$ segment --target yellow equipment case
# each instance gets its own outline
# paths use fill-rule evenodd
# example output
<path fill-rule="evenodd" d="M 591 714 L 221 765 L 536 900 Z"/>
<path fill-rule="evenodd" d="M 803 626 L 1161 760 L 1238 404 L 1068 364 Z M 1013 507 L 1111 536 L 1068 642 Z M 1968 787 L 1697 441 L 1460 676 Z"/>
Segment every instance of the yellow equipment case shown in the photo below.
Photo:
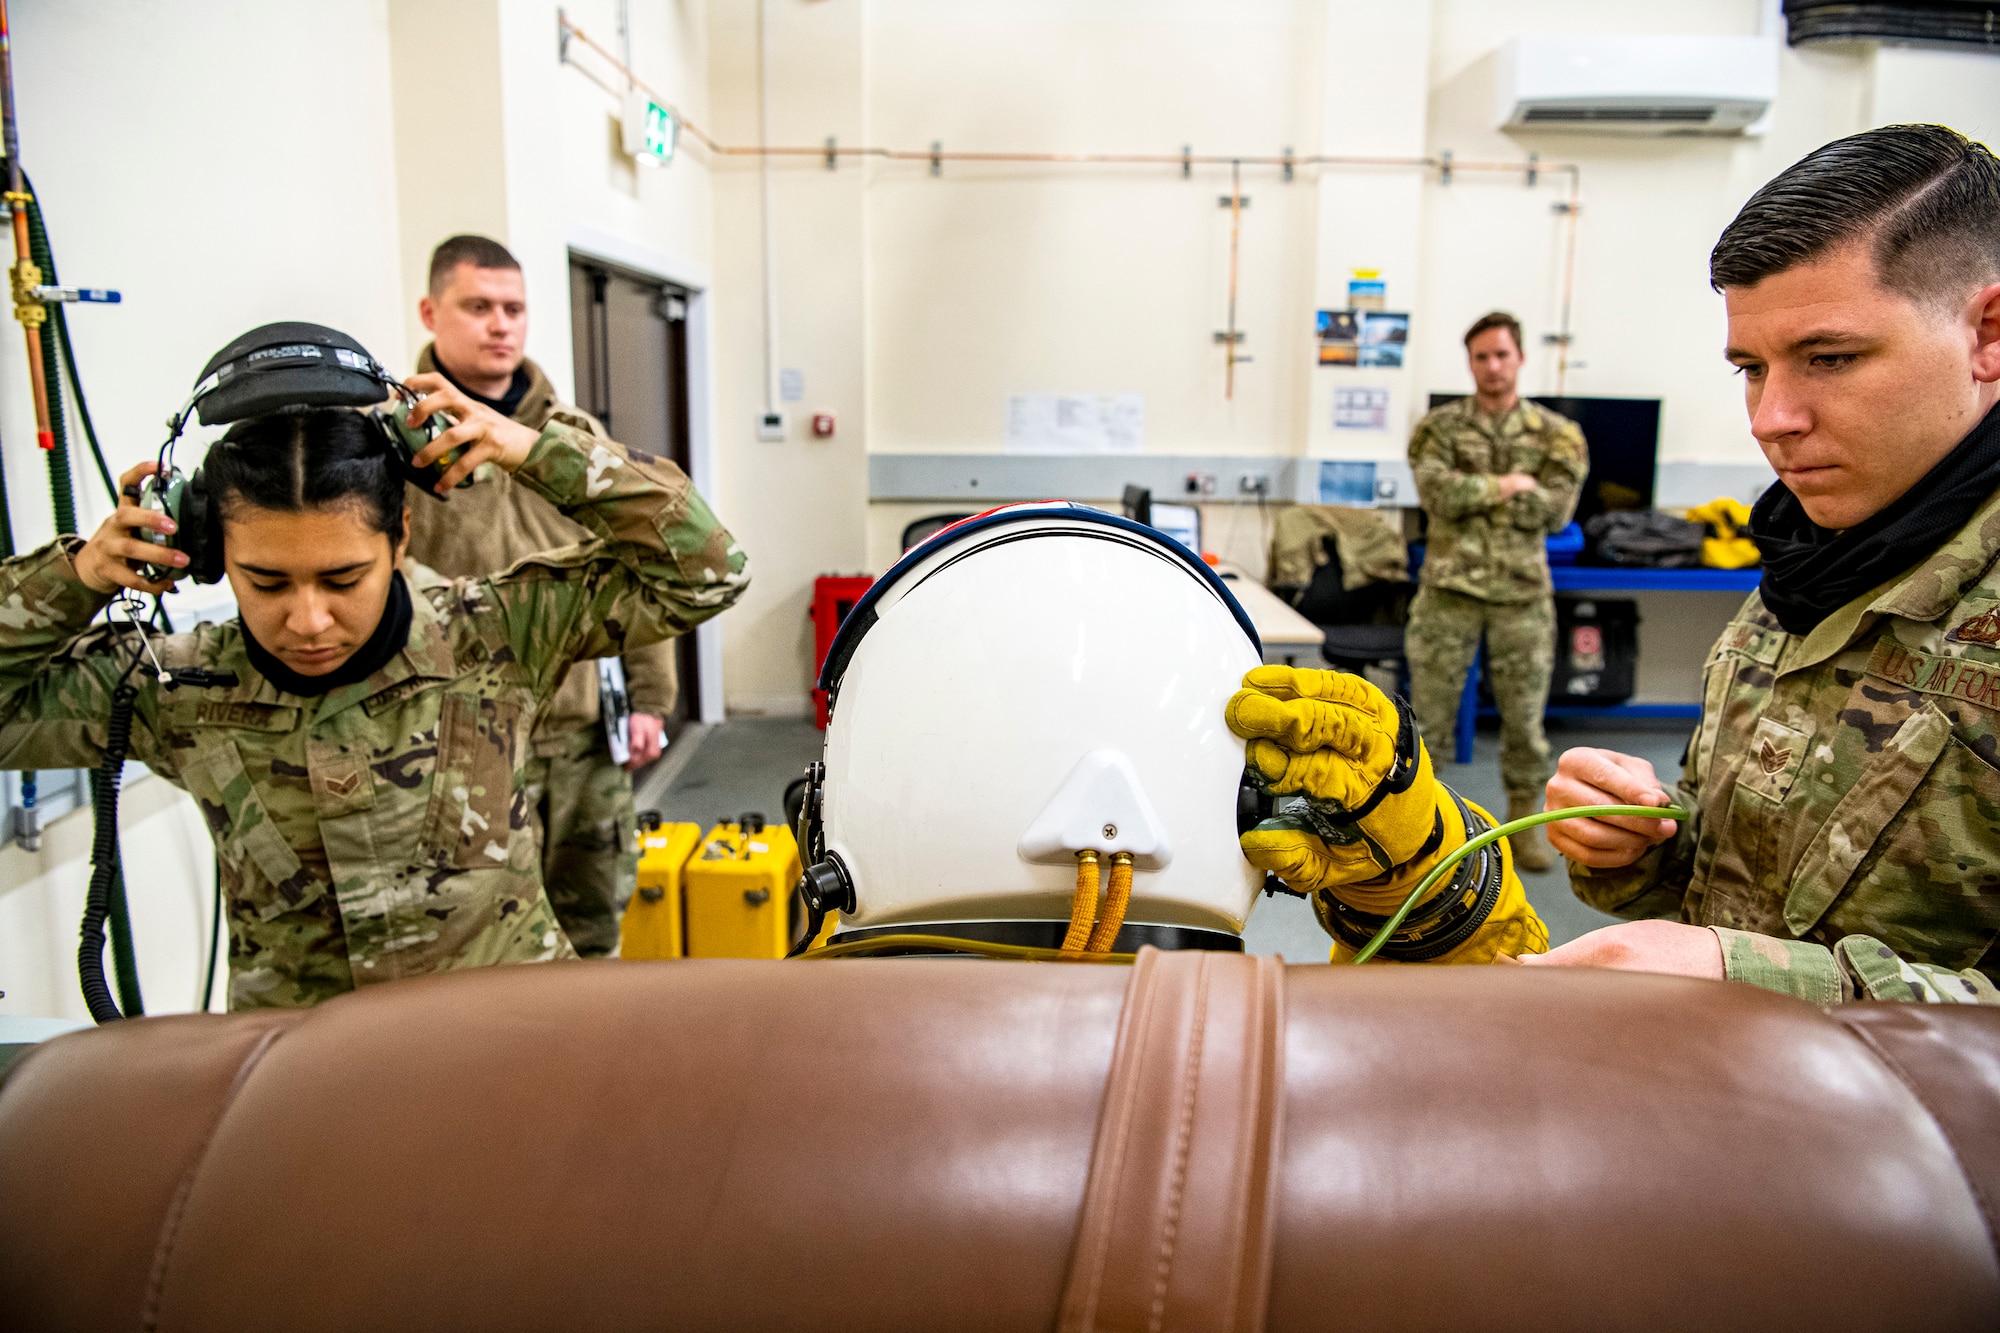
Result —
<path fill-rule="evenodd" d="M 716 824 L 687 863 L 683 876 L 687 957 L 784 958 L 791 939 L 793 892 L 802 872 L 795 840 L 788 827 L 767 824 L 762 815 L 754 814 Z"/>
<path fill-rule="evenodd" d="M 620 956 L 624 959 L 675 959 L 684 955 L 684 871 L 701 839 L 701 827 L 693 822 L 662 824 L 656 811 L 647 811 L 640 814 L 640 859 L 637 870 L 637 886 L 622 915 L 620 934 Z"/>

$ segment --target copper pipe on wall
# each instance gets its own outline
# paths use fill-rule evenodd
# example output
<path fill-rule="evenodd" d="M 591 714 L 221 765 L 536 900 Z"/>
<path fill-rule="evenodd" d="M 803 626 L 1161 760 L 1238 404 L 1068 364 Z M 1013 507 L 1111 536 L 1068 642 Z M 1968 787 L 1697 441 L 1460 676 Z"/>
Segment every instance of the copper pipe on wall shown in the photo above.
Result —
<path fill-rule="evenodd" d="M 799 157 L 824 161 L 829 157 L 867 158 L 909 162 L 1026 163 L 1089 165 L 1181 165 L 1283 167 L 1323 166 L 1439 168 L 1442 160 L 1429 156 L 1405 156 L 1245 154 L 1080 153 L 959 150 L 903 150 L 877 146 L 824 145 L 723 145 L 686 117 L 668 98 L 649 86 L 565 15 L 559 18 L 561 32 L 593 49 L 630 82 L 672 112 L 682 131 L 712 153 L 727 157 Z M 1531 161 L 1464 161 L 1453 158 L 1451 170 L 1524 174 L 1535 170 L 1568 173 L 1575 182 L 1577 165 Z"/>
<path fill-rule="evenodd" d="M 1578 175 L 1572 170 L 1568 198 L 1564 207 L 1566 231 L 1560 302 L 1559 353 L 1557 367 L 1556 397 L 1566 396 L 1566 377 L 1570 361 L 1570 325 L 1578 224 L 1580 209 Z"/>
<path fill-rule="evenodd" d="M 1240 164 L 1231 162 L 1230 227 L 1227 324 L 1224 336 L 1226 355 L 1225 398 L 1233 401 L 1234 371 L 1238 360 L 1237 345 L 1239 338 L 1236 319 L 1238 284 L 1240 226 L 1243 199 L 1240 180 Z"/>
<path fill-rule="evenodd" d="M 902 150 L 876 146 L 840 146 L 831 141 L 817 146 L 723 145 L 686 118 L 676 106 L 642 80 L 559 10 L 559 39 L 567 62 L 567 41 L 574 39 L 591 48 L 655 101 L 671 110 L 682 131 L 716 157 L 771 158 L 809 158 L 830 165 L 842 157 L 935 165 L 947 162 L 1123 166 L 1228 166 L 1232 173 L 1232 195 L 1240 198 L 1239 176 L 1242 166 L 1269 167 L 1291 172 L 1302 167 L 1395 168 L 1441 170 L 1448 164 L 1434 156 L 1287 155 L 1030 152 L 926 149 Z M 1449 171 L 1514 173 L 1528 176 L 1531 184 L 1539 171 L 1567 174 L 1569 184 L 1567 203 L 1560 205 L 1566 216 L 1565 255 L 1562 268 L 1557 393 L 1564 394 L 1568 365 L 1578 217 L 1580 212 L 1580 165 L 1573 163 L 1544 163 L 1533 157 L 1519 162 L 1449 160 Z M 1238 217 L 1232 208 L 1231 306 L 1233 311 Z M 1233 393 L 1234 341 L 1229 344 L 1229 383 Z"/>
<path fill-rule="evenodd" d="M 54 439 L 39 328 L 47 312 L 33 290 L 44 281 L 39 269 L 32 261 L 27 212 L 15 110 L 10 31 L 5 0 L 0 0 L 0 140 L 7 158 L 8 186 L 5 197 L 10 207 L 16 258 L 12 271 L 15 318 L 24 326 L 39 448 L 53 451 Z"/>

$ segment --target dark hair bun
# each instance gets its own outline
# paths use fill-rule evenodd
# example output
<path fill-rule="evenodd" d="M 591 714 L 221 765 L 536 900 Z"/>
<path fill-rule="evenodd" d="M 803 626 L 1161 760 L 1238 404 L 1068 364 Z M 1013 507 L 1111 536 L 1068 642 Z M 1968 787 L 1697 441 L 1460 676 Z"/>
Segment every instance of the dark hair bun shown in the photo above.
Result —
<path fill-rule="evenodd" d="M 237 503 L 277 512 L 294 512 L 355 504 L 365 511 L 371 526 L 395 539 L 401 535 L 405 499 L 403 478 L 378 428 L 359 411 L 343 408 L 321 408 L 272 413 L 238 422 L 210 448 L 202 466 L 208 489 L 224 512 Z"/>

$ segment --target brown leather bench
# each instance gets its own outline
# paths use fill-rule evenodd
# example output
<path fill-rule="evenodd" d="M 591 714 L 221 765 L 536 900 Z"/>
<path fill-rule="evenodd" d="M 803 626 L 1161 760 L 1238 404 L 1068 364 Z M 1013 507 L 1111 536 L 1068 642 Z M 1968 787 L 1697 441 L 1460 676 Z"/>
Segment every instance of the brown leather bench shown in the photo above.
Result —
<path fill-rule="evenodd" d="M 0 1089 L 0 1325 L 36 1329 L 1223 1329 L 2000 1328 L 2000 1012 L 1943 1006 L 1814 1007 L 1735 985 L 1622 974 L 1531 970 L 1292 967 L 1227 954 L 1148 955 L 1134 968 L 941 961 L 586 963 L 498 968 L 373 988 L 307 1012 L 150 1018 L 54 1039 L 25 1056 Z"/>

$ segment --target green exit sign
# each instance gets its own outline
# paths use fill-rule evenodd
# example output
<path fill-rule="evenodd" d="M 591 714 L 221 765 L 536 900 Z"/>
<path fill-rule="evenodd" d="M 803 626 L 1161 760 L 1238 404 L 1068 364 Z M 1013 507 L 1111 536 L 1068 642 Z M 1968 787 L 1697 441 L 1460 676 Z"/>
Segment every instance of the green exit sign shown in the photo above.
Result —
<path fill-rule="evenodd" d="M 654 100 L 643 91 L 633 88 L 626 95 L 622 122 L 624 151 L 640 162 L 649 165 L 664 165 L 672 160 L 677 145 L 678 123 L 672 111 Z"/>

